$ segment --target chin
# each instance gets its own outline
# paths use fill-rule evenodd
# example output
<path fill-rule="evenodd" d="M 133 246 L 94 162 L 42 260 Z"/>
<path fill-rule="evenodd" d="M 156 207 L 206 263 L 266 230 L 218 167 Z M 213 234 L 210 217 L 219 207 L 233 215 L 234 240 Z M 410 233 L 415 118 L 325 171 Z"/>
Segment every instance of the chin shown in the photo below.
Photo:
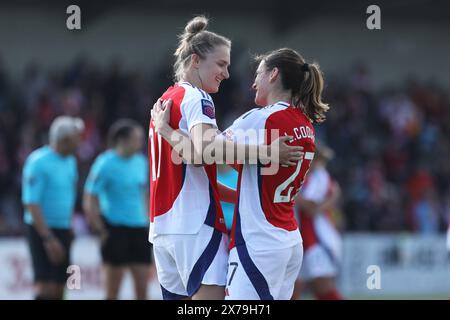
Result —
<path fill-rule="evenodd" d="M 213 94 L 218 92 L 219 90 L 219 86 L 215 86 L 217 87 L 213 87 L 209 88 L 208 93 L 213 93 Z"/>
<path fill-rule="evenodd" d="M 256 96 L 254 101 L 256 105 L 261 107 L 265 106 L 265 105 L 264 101 L 263 101 L 257 97 Z"/>

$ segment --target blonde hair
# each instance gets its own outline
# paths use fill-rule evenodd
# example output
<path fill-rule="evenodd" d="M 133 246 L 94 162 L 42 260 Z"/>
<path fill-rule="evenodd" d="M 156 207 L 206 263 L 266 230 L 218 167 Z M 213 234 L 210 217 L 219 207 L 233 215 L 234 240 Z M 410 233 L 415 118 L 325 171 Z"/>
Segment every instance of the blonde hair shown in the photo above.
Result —
<path fill-rule="evenodd" d="M 217 46 L 224 45 L 231 48 L 231 41 L 224 37 L 213 32 L 205 30 L 208 24 L 208 19 L 204 16 L 197 16 L 188 22 L 182 34 L 178 36 L 179 38 L 179 45 L 174 54 L 176 58 L 174 66 L 174 75 L 175 81 L 180 81 L 191 59 L 192 54 L 197 54 L 202 59 Z"/>

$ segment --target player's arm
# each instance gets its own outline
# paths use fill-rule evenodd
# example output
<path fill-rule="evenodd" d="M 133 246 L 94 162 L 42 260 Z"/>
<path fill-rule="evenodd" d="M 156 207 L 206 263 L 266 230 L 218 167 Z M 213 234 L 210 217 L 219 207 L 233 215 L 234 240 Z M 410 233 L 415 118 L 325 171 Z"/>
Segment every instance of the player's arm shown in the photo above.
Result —
<path fill-rule="evenodd" d="M 200 165 L 211 164 L 215 162 L 225 163 L 226 159 L 226 154 L 233 154 L 233 161 L 238 161 L 244 163 L 252 161 L 256 162 L 258 159 L 262 162 L 269 162 L 271 146 L 263 145 L 254 146 L 244 145 L 240 145 L 234 142 L 223 139 L 220 135 L 217 135 L 217 131 L 212 125 L 200 123 L 194 126 L 191 130 L 191 138 L 182 132 L 173 129 L 168 124 L 164 124 L 156 130 L 174 149 L 178 153 L 186 160 L 195 165 Z M 262 155 L 258 157 L 258 151 Z"/>
<path fill-rule="evenodd" d="M 212 126 L 208 124 L 197 124 L 191 130 L 191 137 L 194 148 L 194 160 L 209 164 L 214 162 L 221 163 L 226 163 L 231 160 L 234 163 L 257 163 L 257 161 L 266 164 L 272 161 L 283 165 L 292 166 L 297 164 L 297 161 L 301 160 L 303 156 L 303 147 L 293 146 L 289 146 L 285 143 L 293 138 L 289 136 L 282 136 L 269 145 L 261 144 L 254 145 L 238 143 L 227 139 L 223 136 L 217 134 L 217 130 Z M 279 157 L 275 157 L 272 153 L 278 151 Z"/>
<path fill-rule="evenodd" d="M 192 141 L 188 135 L 184 131 L 180 130 L 175 130 L 171 131 L 169 128 L 166 132 L 163 128 L 164 133 L 160 133 L 167 142 L 171 145 L 175 152 L 188 163 L 192 164 L 195 166 L 202 166 L 206 163 L 199 157 L 195 158 L 194 145 Z M 238 164 L 235 163 L 231 164 L 226 164 L 238 172 Z M 216 130 L 215 136 L 220 136 L 220 130 Z M 189 152 L 183 152 L 183 150 L 187 150 Z"/>
<path fill-rule="evenodd" d="M 286 135 L 275 140 L 271 145 L 259 145 L 239 144 L 233 141 L 230 141 L 217 134 L 217 130 L 210 124 L 199 123 L 191 128 L 191 139 L 193 147 L 193 155 L 189 155 L 193 158 L 195 164 L 210 164 L 214 162 L 223 163 L 227 160 L 227 155 L 233 155 L 232 160 L 241 163 L 257 162 L 268 163 L 271 161 L 285 165 L 296 165 L 296 161 L 301 160 L 303 155 L 302 151 L 303 147 L 293 146 L 289 146 L 285 143 L 293 138 Z M 191 144 L 186 140 L 189 138 L 178 133 L 168 124 L 168 117 L 172 103 L 169 99 L 162 105 L 159 99 L 152 110 L 152 117 L 155 123 L 155 129 L 166 141 L 178 141 L 178 145 L 186 150 L 191 150 Z M 272 152 L 279 151 L 279 157 L 272 157 Z"/>
<path fill-rule="evenodd" d="M 163 137 L 181 157 L 189 163 L 200 166 L 206 164 L 212 164 L 215 159 L 209 159 L 209 162 L 203 157 L 204 151 L 208 145 L 212 142 L 217 134 L 217 131 L 212 125 L 200 123 L 194 126 L 190 132 L 191 136 L 190 138 L 187 134 L 180 130 L 174 130 L 169 124 L 170 111 L 172 104 L 172 100 L 170 99 L 163 102 L 159 99 L 154 105 L 151 113 L 152 115 L 152 119 L 155 125 L 155 131 Z"/>
<path fill-rule="evenodd" d="M 335 206 L 340 196 L 341 192 L 339 187 L 337 183 L 333 183 L 330 193 L 327 196 L 323 201 L 319 202 L 309 199 L 300 193 L 296 197 L 296 202 L 299 208 L 309 215 L 314 216 L 326 210 Z"/>
<path fill-rule="evenodd" d="M 314 216 L 320 213 L 320 204 L 316 202 L 306 198 L 299 192 L 296 197 L 295 201 L 298 208 L 310 216 Z"/>
<path fill-rule="evenodd" d="M 195 158 L 194 147 L 191 139 L 186 133 L 181 130 L 173 130 L 169 125 L 162 130 L 157 131 L 172 147 L 174 151 L 178 153 L 180 157 L 184 159 L 187 163 L 192 164 L 196 166 L 202 166 L 204 163 L 201 162 L 201 160 Z"/>
<path fill-rule="evenodd" d="M 333 208 L 335 207 L 339 199 L 341 194 L 341 190 L 338 184 L 339 183 L 333 182 L 331 187 L 330 192 L 323 202 L 319 204 L 319 210 L 322 211 Z"/>
<path fill-rule="evenodd" d="M 172 100 L 166 100 L 162 105 L 161 99 L 158 99 L 153 108 L 151 112 L 151 116 L 152 120 L 155 124 L 155 128 L 156 132 L 162 136 L 171 146 L 175 152 L 189 164 L 193 164 L 197 163 L 195 160 L 195 155 L 193 151 L 194 149 L 192 142 L 187 134 L 181 130 L 175 130 L 168 125 L 170 118 L 170 109 L 172 104 Z M 167 108 L 166 112 L 157 112 L 162 109 L 166 109 Z M 167 124 L 162 127 L 157 125 L 162 123 Z"/>
<path fill-rule="evenodd" d="M 231 203 L 236 203 L 237 198 L 237 194 L 236 190 L 225 185 L 219 182 L 218 183 L 218 188 L 220 197 L 220 201 Z"/>

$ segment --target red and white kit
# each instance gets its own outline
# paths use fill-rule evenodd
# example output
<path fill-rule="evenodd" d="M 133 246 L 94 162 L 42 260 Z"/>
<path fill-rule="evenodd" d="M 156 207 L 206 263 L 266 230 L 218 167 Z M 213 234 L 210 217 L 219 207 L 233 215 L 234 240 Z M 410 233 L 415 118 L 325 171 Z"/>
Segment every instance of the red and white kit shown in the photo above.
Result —
<path fill-rule="evenodd" d="M 333 277 L 337 275 L 342 255 L 342 246 L 340 236 L 334 225 L 328 212 L 321 212 L 313 217 L 299 210 L 299 222 L 303 240 L 304 254 L 304 258 L 299 278 L 306 281 L 320 277 Z M 317 167 L 309 173 L 304 185 L 300 191 L 302 195 L 305 199 L 319 203 L 323 202 L 331 191 L 333 181 L 325 167 Z"/>
<path fill-rule="evenodd" d="M 302 240 L 294 214 L 293 200 L 299 189 L 313 159 L 315 150 L 314 128 L 302 111 L 284 102 L 279 102 L 268 107 L 252 109 L 239 118 L 224 132 L 224 136 L 239 143 L 260 144 L 269 144 L 278 137 L 270 130 L 278 130 L 279 135 L 294 136 L 290 144 L 304 147 L 305 157 L 294 167 L 280 167 L 275 175 L 263 175 L 261 171 L 265 166 L 258 164 L 239 165 L 238 200 L 235 211 L 230 241 L 230 253 L 226 292 L 226 299 L 291 299 L 294 283 L 300 269 L 302 258 Z M 239 133 L 246 130 L 254 130 L 256 134 L 244 135 Z M 262 139 L 258 140 L 259 130 L 266 130 Z"/>
<path fill-rule="evenodd" d="M 226 279 L 228 252 L 228 238 L 218 194 L 216 164 L 201 166 L 172 162 L 172 148 L 168 142 L 155 133 L 152 121 L 149 127 L 149 141 L 148 148 L 150 168 L 150 228 L 149 239 L 154 245 L 154 252 L 159 281 L 161 285 L 164 299 L 174 299 L 193 295 L 202 284 L 225 285 Z M 196 124 L 209 124 L 217 128 L 214 104 L 208 93 L 183 81 L 171 87 L 163 94 L 162 99 L 173 99 L 170 117 L 170 126 L 176 130 L 181 130 L 188 134 Z"/>

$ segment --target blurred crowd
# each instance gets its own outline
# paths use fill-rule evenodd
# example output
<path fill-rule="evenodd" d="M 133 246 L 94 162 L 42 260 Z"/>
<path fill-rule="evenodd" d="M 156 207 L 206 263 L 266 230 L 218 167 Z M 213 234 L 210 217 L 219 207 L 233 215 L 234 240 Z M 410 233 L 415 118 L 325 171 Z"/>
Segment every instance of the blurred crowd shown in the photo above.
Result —
<path fill-rule="evenodd" d="M 316 135 L 335 150 L 336 155 L 329 168 L 332 175 L 339 183 L 343 192 L 339 211 L 335 214 L 343 231 L 407 231 L 425 233 L 437 233 L 446 229 L 450 212 L 450 97 L 443 87 L 436 83 L 407 78 L 401 87 L 373 89 L 370 72 L 362 63 L 340 74 L 325 74 L 326 84 L 324 99 L 331 107 L 325 123 L 316 127 Z M 117 118 L 133 118 L 147 128 L 151 109 L 154 102 L 172 82 L 170 60 L 155 69 L 125 70 L 123 62 L 116 60 L 102 67 L 81 56 L 65 69 L 47 70 L 34 63 L 28 64 L 22 76 L 14 78 L 6 72 L 0 60 L 0 235 L 19 235 L 23 233 L 21 194 L 21 177 L 23 163 L 31 151 L 47 142 L 47 134 L 50 123 L 57 116 L 63 114 L 83 117 L 86 125 L 83 141 L 78 154 L 79 164 L 79 189 L 80 193 L 93 158 L 106 148 L 106 131 Z M 213 95 L 219 127 L 222 131 L 238 116 L 254 106 L 251 85 L 254 77 L 248 66 L 248 76 L 236 76 L 232 66 L 230 79 L 223 82 L 220 93 Z M 83 215 L 79 199 L 76 217 L 82 220 Z"/>

